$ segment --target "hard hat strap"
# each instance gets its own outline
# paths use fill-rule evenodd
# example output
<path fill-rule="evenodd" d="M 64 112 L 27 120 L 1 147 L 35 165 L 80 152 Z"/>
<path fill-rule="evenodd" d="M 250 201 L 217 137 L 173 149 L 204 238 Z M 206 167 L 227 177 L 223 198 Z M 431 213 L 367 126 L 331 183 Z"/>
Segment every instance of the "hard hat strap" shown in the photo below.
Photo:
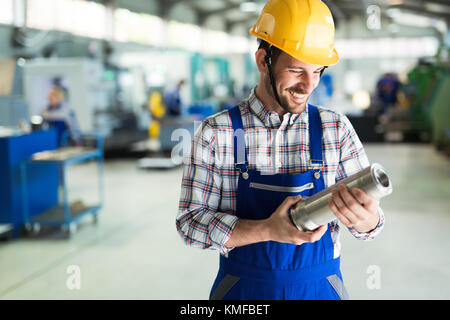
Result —
<path fill-rule="evenodd" d="M 272 55 L 271 52 L 270 46 L 269 48 L 265 48 L 266 54 L 265 58 L 265 62 L 268 68 L 271 85 L 273 90 L 274 96 L 276 100 L 279 104 L 281 107 L 281 102 L 276 89 L 275 80 L 274 75 L 272 70 L 271 55 Z"/>
<path fill-rule="evenodd" d="M 275 99 L 279 104 L 281 107 L 281 102 L 276 88 L 276 84 L 275 79 L 272 68 L 272 49 L 271 51 L 272 46 L 270 45 L 267 47 L 263 47 L 266 52 L 265 58 L 264 58 L 268 69 L 269 75 L 270 80 Z M 320 72 L 320 76 L 321 78 L 323 73 L 328 67 L 328 66 L 324 66 Z"/>

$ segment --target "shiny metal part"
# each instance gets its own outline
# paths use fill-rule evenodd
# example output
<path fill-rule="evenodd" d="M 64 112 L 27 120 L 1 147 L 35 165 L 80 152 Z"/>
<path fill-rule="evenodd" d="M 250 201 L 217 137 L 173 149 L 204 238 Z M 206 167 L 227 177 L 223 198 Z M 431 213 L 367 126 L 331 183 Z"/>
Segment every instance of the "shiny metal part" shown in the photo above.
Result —
<path fill-rule="evenodd" d="M 328 204 L 329 199 L 332 193 L 332 188 L 337 187 L 334 185 L 308 198 L 301 200 L 290 209 L 290 216 L 293 223 L 299 230 L 308 231 L 314 230 L 320 226 L 329 223 L 337 218 L 331 211 Z M 339 182 L 345 184 L 349 189 L 358 188 L 378 200 L 392 193 L 393 189 L 392 184 L 384 168 L 379 164 L 376 163 L 363 170 Z"/>

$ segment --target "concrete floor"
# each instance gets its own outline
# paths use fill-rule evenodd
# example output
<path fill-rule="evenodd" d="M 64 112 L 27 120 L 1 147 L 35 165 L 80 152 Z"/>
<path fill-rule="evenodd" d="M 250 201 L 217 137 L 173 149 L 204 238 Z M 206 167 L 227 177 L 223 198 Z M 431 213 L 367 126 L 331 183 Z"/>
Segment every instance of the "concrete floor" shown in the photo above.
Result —
<path fill-rule="evenodd" d="M 61 239 L 57 233 L 44 230 L 37 236 L 0 243 L 0 299 L 207 299 L 217 269 L 218 255 L 215 251 L 204 251 L 184 246 L 176 231 L 175 224 L 182 169 L 159 171 L 138 170 L 136 160 L 109 160 L 105 164 L 105 204 L 99 218 L 99 224 L 94 226 L 89 216 L 81 223 L 76 234 L 69 240 Z M 366 144 L 366 150 L 371 161 L 384 164 L 394 184 L 394 194 L 381 202 L 386 215 L 386 226 L 381 235 L 373 242 L 362 242 L 355 240 L 344 229 L 341 236 L 342 246 L 342 273 L 351 298 L 356 299 L 450 299 L 450 162 L 427 145 L 380 144 Z M 98 196 L 95 183 L 96 167 L 94 162 L 72 167 L 69 171 L 70 194 L 72 200 L 81 199 L 86 203 L 95 202 Z M 69 268 L 77 265 L 80 277 L 80 289 L 69 289 L 73 274 Z"/>

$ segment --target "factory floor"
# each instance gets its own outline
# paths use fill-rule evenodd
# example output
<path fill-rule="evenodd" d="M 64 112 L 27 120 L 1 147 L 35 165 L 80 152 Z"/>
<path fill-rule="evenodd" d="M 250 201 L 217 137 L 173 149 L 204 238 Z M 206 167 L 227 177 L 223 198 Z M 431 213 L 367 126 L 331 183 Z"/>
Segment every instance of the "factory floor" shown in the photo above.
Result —
<path fill-rule="evenodd" d="M 104 170 L 105 202 L 96 226 L 88 216 L 81 222 L 76 233 L 68 240 L 61 237 L 58 230 L 41 230 L 39 234 L 8 241 L 0 241 L 0 299 L 207 299 L 211 285 L 215 277 L 219 257 L 217 252 L 186 247 L 177 234 L 175 224 L 182 171 L 181 167 L 169 170 L 138 170 L 136 159 L 106 160 Z M 373 242 L 356 241 L 344 228 L 341 233 L 342 251 L 342 273 L 351 299 L 450 299 L 450 161 L 436 152 L 432 146 L 421 144 L 365 144 L 371 162 L 380 162 L 388 171 L 394 186 L 394 194 L 381 202 L 386 216 L 386 227 Z M 72 201 L 81 200 L 86 203 L 97 200 L 96 163 L 73 166 L 68 172 L 69 190 Z"/>

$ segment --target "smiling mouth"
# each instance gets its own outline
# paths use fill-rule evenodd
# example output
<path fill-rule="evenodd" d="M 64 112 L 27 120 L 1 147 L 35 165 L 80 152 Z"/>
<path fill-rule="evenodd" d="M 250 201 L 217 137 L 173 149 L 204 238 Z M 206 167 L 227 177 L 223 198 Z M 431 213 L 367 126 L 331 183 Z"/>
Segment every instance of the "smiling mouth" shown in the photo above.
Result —
<path fill-rule="evenodd" d="M 305 94 L 296 92 L 293 90 L 289 90 L 289 93 L 293 96 L 295 100 L 302 100 L 306 98 L 308 96 Z"/>

